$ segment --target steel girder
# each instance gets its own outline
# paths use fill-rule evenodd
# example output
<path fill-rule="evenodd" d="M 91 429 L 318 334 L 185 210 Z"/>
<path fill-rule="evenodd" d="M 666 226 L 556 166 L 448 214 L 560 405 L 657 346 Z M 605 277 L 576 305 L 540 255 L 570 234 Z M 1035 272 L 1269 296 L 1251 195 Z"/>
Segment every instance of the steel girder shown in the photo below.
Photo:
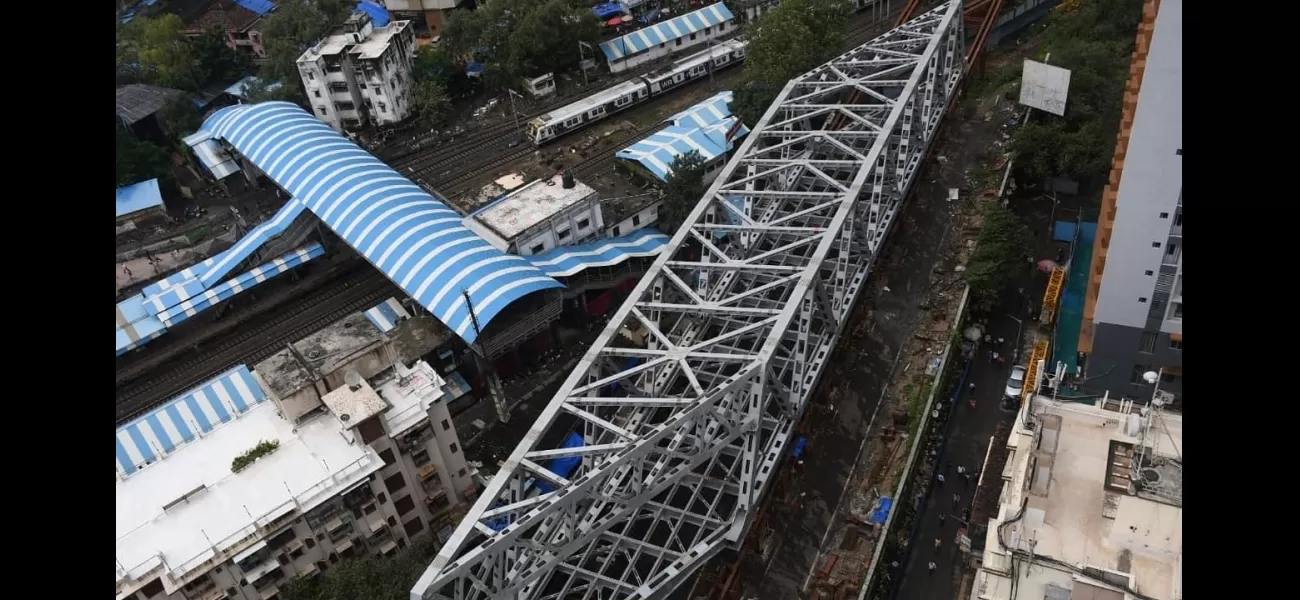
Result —
<path fill-rule="evenodd" d="M 720 549 L 739 546 L 790 437 L 957 87 L 963 71 L 961 1 L 952 0 L 790 82 L 623 305 L 413 588 L 412 598 L 574 599 L 663 598 Z M 571 432 L 581 433 L 585 446 L 565 449 L 560 443 Z M 572 472 L 555 467 L 551 460 L 581 458 Z"/>

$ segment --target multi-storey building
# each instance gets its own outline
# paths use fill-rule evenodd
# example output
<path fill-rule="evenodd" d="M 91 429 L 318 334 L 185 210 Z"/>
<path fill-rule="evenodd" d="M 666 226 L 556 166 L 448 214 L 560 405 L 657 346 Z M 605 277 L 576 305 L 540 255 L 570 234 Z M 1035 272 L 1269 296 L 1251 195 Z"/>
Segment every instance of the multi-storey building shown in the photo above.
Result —
<path fill-rule="evenodd" d="M 384 0 L 383 5 L 397 17 L 410 19 L 415 23 L 422 24 L 423 27 L 416 26 L 418 37 L 440 37 L 449 12 L 462 4 L 464 0 Z"/>
<path fill-rule="evenodd" d="M 416 47 L 410 21 L 388 21 L 386 14 L 358 11 L 351 15 L 340 30 L 320 41 L 301 56 L 297 62 L 305 93 L 315 115 L 336 130 L 370 124 L 381 125 L 399 122 L 413 113 L 411 67 Z"/>
<path fill-rule="evenodd" d="M 1181 0 L 1147 1 L 1125 96 L 1123 119 L 1110 180 L 1104 192 L 1086 296 L 1079 351 L 1086 356 L 1083 387 L 1096 391 L 1109 390 L 1112 394 L 1147 399 L 1153 391 L 1142 375 L 1149 371 L 1161 372 L 1160 389 L 1181 396 L 1182 302 L 1182 76 Z"/>
<path fill-rule="evenodd" d="M 281 583 L 325 571 L 342 559 L 362 553 L 391 554 L 430 533 L 453 526 L 456 508 L 474 497 L 473 475 L 464 457 L 445 402 L 444 380 L 422 360 L 409 369 L 401 365 L 378 376 L 372 385 L 357 377 L 323 395 L 314 409 L 293 419 L 285 418 L 285 405 L 262 385 L 261 378 L 242 365 L 124 426 L 117 431 L 117 600 L 217 600 L 222 599 L 267 600 L 277 597 Z M 235 459 L 255 449 L 257 458 L 241 467 Z"/>
<path fill-rule="evenodd" d="M 522 256 L 535 255 L 554 248 L 581 244 L 599 238 L 604 226 L 599 203 L 594 189 L 574 179 L 570 173 L 564 173 L 545 179 L 536 180 L 512 190 L 464 218 L 464 225 L 501 250 Z"/>

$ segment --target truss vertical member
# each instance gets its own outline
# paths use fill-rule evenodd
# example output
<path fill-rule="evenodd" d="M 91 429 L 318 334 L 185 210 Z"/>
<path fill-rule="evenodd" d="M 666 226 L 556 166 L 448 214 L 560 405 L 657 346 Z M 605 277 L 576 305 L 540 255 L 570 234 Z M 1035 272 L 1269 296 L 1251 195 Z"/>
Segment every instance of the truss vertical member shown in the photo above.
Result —
<path fill-rule="evenodd" d="M 412 590 L 412 599 L 656 599 L 665 597 L 718 551 L 741 544 L 797 423 L 964 73 L 961 2 L 954 0 L 824 64 L 788 84 L 523 439 Z M 642 344 L 617 333 L 623 329 L 648 331 Z"/>

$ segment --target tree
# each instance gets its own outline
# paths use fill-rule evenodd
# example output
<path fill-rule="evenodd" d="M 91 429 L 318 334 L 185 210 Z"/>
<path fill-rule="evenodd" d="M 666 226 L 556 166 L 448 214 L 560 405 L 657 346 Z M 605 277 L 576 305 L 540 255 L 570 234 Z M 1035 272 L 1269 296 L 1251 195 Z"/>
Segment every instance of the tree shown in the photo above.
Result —
<path fill-rule="evenodd" d="M 431 540 L 417 543 L 393 557 L 381 558 L 370 556 L 346 559 L 330 570 L 314 577 L 292 581 L 281 589 L 281 595 L 287 600 L 353 600 L 357 599 L 376 600 L 407 600 L 410 596 L 410 591 L 436 552 Z"/>
<path fill-rule="evenodd" d="M 417 83 L 425 81 L 435 81 L 441 83 L 449 96 L 455 98 L 463 97 L 471 93 L 474 83 L 465 73 L 463 68 L 455 64 L 448 52 L 440 48 L 432 46 L 424 46 L 418 50 L 412 66 L 412 76 Z"/>
<path fill-rule="evenodd" d="M 431 129 L 443 125 L 451 108 L 451 103 L 446 91 L 441 82 L 429 80 L 417 83 L 413 92 L 413 102 L 420 125 Z"/>
<path fill-rule="evenodd" d="M 280 83 L 282 88 L 275 93 L 286 97 L 302 97 L 302 85 L 296 61 L 303 53 L 349 15 L 355 5 L 336 0 L 282 0 L 261 29 L 263 46 L 269 56 L 260 73 L 271 81 Z"/>
<path fill-rule="evenodd" d="M 838 55 L 846 39 L 845 24 L 849 15 L 849 4 L 844 0 L 784 0 L 777 7 L 761 16 L 745 30 L 749 41 L 745 67 L 746 79 L 779 90 L 790 80 Z"/>
<path fill-rule="evenodd" d="M 578 41 L 594 43 L 601 35 L 601 25 L 583 0 L 489 0 L 476 10 L 454 12 L 444 29 L 443 46 L 458 60 L 484 63 L 486 81 L 508 82 L 518 78 L 565 70 L 579 63 Z"/>
<path fill-rule="evenodd" d="M 729 105 L 730 112 L 740 118 L 741 122 L 755 127 L 775 99 L 780 90 L 769 85 L 755 81 L 746 81 L 737 86 L 733 93 L 733 98 Z"/>
<path fill-rule="evenodd" d="M 116 125 L 116 174 L 117 188 L 156 178 L 169 182 L 171 178 L 169 155 L 164 148 L 152 142 L 137 140 L 119 121 Z"/>
<path fill-rule="evenodd" d="M 179 144 L 182 138 L 197 131 L 202 124 L 202 118 L 195 104 L 186 97 L 182 96 L 173 96 L 168 99 L 157 112 L 156 116 L 165 135 L 174 143 Z"/>
<path fill-rule="evenodd" d="M 1018 273 L 1027 268 L 1025 258 L 1031 247 L 1032 237 L 1028 229 L 1015 213 L 1005 207 L 997 199 L 984 204 L 981 213 L 981 223 L 975 249 L 965 271 L 965 279 L 971 290 L 971 305 L 978 311 L 988 311 L 997 305 L 1000 293 L 1012 282 Z"/>
<path fill-rule="evenodd" d="M 251 61 L 244 55 L 227 45 L 226 34 L 222 27 L 214 26 L 206 30 L 200 35 L 191 40 L 196 66 L 202 84 L 219 83 L 226 84 L 241 77 L 251 66 Z"/>
<path fill-rule="evenodd" d="M 671 164 L 664 189 L 664 201 L 659 213 L 659 219 L 666 233 L 672 234 L 679 228 L 701 199 L 704 192 L 705 160 L 698 151 L 692 150 L 684 154 L 678 155 Z"/>
<path fill-rule="evenodd" d="M 124 69 L 132 73 L 143 82 L 197 91 L 203 81 L 203 74 L 198 64 L 191 41 L 186 35 L 184 22 L 175 14 L 165 14 L 156 18 L 139 18 L 119 28 L 117 39 L 117 63 L 120 75 Z"/>

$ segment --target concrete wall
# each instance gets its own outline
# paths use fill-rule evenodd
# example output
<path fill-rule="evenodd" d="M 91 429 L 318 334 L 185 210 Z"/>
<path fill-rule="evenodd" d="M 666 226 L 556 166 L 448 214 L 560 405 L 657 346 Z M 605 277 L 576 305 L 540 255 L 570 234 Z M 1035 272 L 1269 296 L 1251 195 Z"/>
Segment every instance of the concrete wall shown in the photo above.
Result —
<path fill-rule="evenodd" d="M 1157 275 L 1165 257 L 1174 215 L 1180 202 L 1182 187 L 1182 119 L 1181 0 L 1163 0 L 1158 12 L 1118 191 L 1113 233 L 1110 237 L 1105 270 L 1101 283 L 1094 318 L 1099 329 L 1103 323 L 1145 328 Z"/>
<path fill-rule="evenodd" d="M 1148 332 L 1156 337 L 1151 352 L 1142 352 L 1144 330 L 1140 327 L 1131 327 L 1097 322 L 1095 332 L 1093 350 L 1087 359 L 1084 391 L 1102 393 L 1108 390 L 1112 396 L 1124 396 L 1146 400 L 1150 398 L 1154 388 L 1139 377 L 1146 370 L 1158 371 L 1162 368 L 1176 367 L 1181 371 L 1183 350 L 1172 348 L 1169 333 Z M 1181 376 L 1168 375 L 1160 384 L 1160 389 L 1181 397 Z"/>
<path fill-rule="evenodd" d="M 655 202 L 623 220 L 607 230 L 607 237 L 616 237 L 623 236 L 643 228 L 652 226 L 657 224 L 658 216 L 658 210 L 662 206 L 662 202 Z"/>
<path fill-rule="evenodd" d="M 530 256 L 557 247 L 576 245 L 590 240 L 603 226 L 602 215 L 596 195 L 593 194 L 544 221 L 524 231 L 513 242 L 515 252 L 521 256 Z M 578 226 L 585 221 L 586 227 Z M 568 234 L 561 237 L 562 231 Z"/>

